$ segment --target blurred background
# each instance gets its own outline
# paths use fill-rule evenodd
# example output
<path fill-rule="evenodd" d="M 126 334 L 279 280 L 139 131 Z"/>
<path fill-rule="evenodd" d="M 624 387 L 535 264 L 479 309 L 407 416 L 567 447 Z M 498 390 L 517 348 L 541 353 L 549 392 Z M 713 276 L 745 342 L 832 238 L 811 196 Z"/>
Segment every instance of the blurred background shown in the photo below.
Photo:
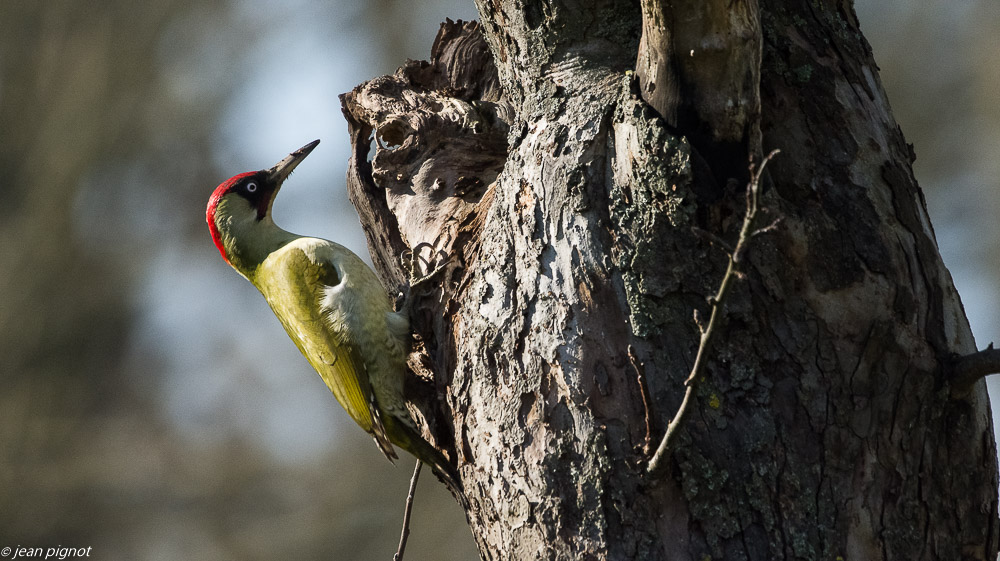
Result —
<path fill-rule="evenodd" d="M 332 238 L 366 256 L 363 235 L 343 189 L 349 144 L 337 96 L 369 78 L 392 72 L 407 58 L 426 59 L 441 20 L 477 17 L 471 0 L 369 1 L 159 0 L 145 1 L 4 0 L 0 5 L 0 532 L 0 546 L 93 546 L 92 558 L 141 560 L 392 559 L 412 464 L 388 465 L 367 436 L 353 426 L 274 319 L 262 298 L 220 259 L 204 224 L 204 206 L 212 188 L 232 174 L 271 166 L 290 151 L 317 137 L 324 141 L 298 171 L 275 207 L 276 221 L 291 231 Z M 935 2 L 862 0 L 856 7 L 879 64 L 897 118 L 917 153 L 916 173 L 926 193 L 941 251 L 954 276 L 981 348 L 999 337 L 1000 157 L 1000 8 L 995 1 Z M 469 560 L 478 557 L 461 510 L 440 485 L 425 473 L 415 503 L 408 559 Z"/>

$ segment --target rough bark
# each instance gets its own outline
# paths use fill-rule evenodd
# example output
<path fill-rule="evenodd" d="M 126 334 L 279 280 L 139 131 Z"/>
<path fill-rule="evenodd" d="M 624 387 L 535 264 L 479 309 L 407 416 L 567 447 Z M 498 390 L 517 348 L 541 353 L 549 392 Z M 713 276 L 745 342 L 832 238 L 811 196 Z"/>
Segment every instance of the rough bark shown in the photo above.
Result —
<path fill-rule="evenodd" d="M 446 22 L 434 45 L 430 63 L 410 62 L 394 75 L 367 82 L 342 98 L 354 145 L 348 189 L 361 215 L 377 269 L 391 290 L 407 279 L 398 256 L 415 247 L 426 269 L 454 255 L 440 289 L 424 296 L 414 324 L 420 343 L 410 365 L 431 384 L 413 384 L 415 409 L 427 420 L 427 436 L 446 452 L 462 473 L 471 528 L 485 559 L 996 559 L 997 550 L 996 459 L 983 382 L 962 397 L 952 397 L 944 364 L 950 356 L 976 350 L 959 298 L 941 261 L 924 203 L 910 167 L 912 155 L 891 115 L 871 54 L 849 3 L 721 0 L 693 3 L 479 0 L 483 24 Z M 784 150 L 772 165 L 762 201 L 782 227 L 753 241 L 741 280 L 733 286 L 704 376 L 663 478 L 647 476 L 649 422 L 657 439 L 679 404 L 699 338 L 692 311 L 706 312 L 728 258 L 693 227 L 731 241 L 743 215 L 745 164 L 763 148 Z M 683 60 L 694 46 L 705 46 L 704 68 Z M 639 372 L 646 378 L 652 407 L 645 407 Z M 367 158 L 373 137 L 381 140 L 370 163 Z"/>

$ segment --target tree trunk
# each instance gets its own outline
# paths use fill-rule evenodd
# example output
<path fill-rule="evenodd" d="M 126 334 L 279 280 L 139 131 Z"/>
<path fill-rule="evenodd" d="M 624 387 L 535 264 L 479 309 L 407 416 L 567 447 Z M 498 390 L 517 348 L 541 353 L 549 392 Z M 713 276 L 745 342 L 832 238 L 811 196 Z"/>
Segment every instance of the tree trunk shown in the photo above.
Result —
<path fill-rule="evenodd" d="M 417 275 L 437 266 L 447 268 L 434 289 L 418 286 L 417 351 L 411 356 L 413 407 L 427 425 L 426 435 L 456 463 L 462 476 L 470 525 L 485 559 L 785 559 L 910 560 L 997 559 L 997 459 L 984 383 L 953 396 L 945 367 L 950 356 L 976 350 L 962 305 L 938 253 L 923 198 L 910 169 L 913 156 L 891 114 L 870 52 L 850 3 L 749 0 L 579 2 L 478 0 L 483 24 L 447 22 L 435 42 L 430 63 L 411 61 L 394 75 L 375 79 L 342 96 L 354 148 L 348 180 L 378 272 L 391 290 L 408 279 L 399 257 L 414 248 Z M 693 313 L 707 314 L 729 258 L 718 239 L 733 243 L 745 212 L 748 162 L 774 147 L 782 150 L 765 177 L 762 203 L 778 228 L 751 241 L 691 405 L 662 475 L 646 473 L 650 456 L 679 405 L 700 339 Z M 372 137 L 379 145 L 368 162 Z"/>

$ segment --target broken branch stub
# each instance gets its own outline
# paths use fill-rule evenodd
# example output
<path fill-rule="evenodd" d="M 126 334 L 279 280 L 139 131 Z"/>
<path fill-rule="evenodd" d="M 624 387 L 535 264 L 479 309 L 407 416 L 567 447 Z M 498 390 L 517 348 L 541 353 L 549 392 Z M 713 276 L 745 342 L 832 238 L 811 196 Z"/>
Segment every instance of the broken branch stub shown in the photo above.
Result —
<path fill-rule="evenodd" d="M 758 0 L 641 0 L 642 32 L 636 60 L 636 69 L 642 98 L 661 115 L 669 125 L 688 138 L 708 165 L 703 169 L 714 176 L 715 188 L 720 189 L 729 178 L 744 178 L 746 158 L 761 159 L 760 109 L 760 80 L 762 53 L 761 9 Z"/>
<path fill-rule="evenodd" d="M 411 272 L 401 269 L 399 256 L 410 249 L 420 251 L 416 260 L 424 269 L 412 272 L 417 276 L 425 274 L 447 254 L 457 251 L 462 261 L 469 261 L 468 248 L 474 244 L 477 230 L 467 225 L 480 222 L 475 219 L 485 195 L 506 161 L 510 109 L 504 102 L 493 59 L 477 22 L 448 21 L 443 24 L 432 48 L 430 61 L 409 61 L 392 75 L 376 78 L 341 96 L 342 107 L 348 122 L 353 151 L 348 171 L 348 191 L 352 202 L 358 209 L 376 268 L 390 289 L 403 283 Z M 373 159 L 367 160 L 373 139 L 376 144 Z"/>

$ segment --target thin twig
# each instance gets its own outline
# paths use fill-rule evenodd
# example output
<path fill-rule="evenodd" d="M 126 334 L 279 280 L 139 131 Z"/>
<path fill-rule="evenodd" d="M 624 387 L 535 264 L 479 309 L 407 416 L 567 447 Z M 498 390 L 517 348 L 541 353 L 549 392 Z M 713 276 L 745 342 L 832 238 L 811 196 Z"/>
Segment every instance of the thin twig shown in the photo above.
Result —
<path fill-rule="evenodd" d="M 409 527 L 413 501 L 416 487 L 422 465 L 422 462 L 418 459 L 416 463 L 410 484 L 404 512 L 404 516 L 403 521 L 400 539 L 397 550 L 393 557 L 393 561 L 402 561 L 409 533 Z"/>
<path fill-rule="evenodd" d="M 747 188 L 747 208 L 736 246 L 730 254 L 726 272 L 715 295 L 711 300 L 711 313 L 707 326 L 698 325 L 701 334 L 700 341 L 694 364 L 685 382 L 686 388 L 683 400 L 677 412 L 668 424 L 666 432 L 647 468 L 647 473 L 654 475 L 659 474 L 666 464 L 665 460 L 669 457 L 675 436 L 687 413 L 688 407 L 701 375 L 712 338 L 723 314 L 723 306 L 734 277 L 738 277 L 742 274 L 737 269 L 746 250 L 749 240 L 759 232 L 753 228 L 759 209 L 759 183 L 766 164 L 780 151 L 774 150 L 766 156 L 759 167 L 750 166 L 751 178 Z"/>
<path fill-rule="evenodd" d="M 632 345 L 628 346 L 628 355 L 634 370 L 635 370 L 645 413 L 645 434 L 642 452 L 644 456 L 648 456 L 652 448 L 652 408 L 651 401 L 645 375 L 645 368 L 636 358 Z"/>
<path fill-rule="evenodd" d="M 979 379 L 991 374 L 1000 374 L 1000 349 L 995 349 L 992 342 L 986 349 L 972 354 L 956 357 L 950 365 L 951 371 L 951 383 L 954 396 L 959 397 L 964 396 Z"/>

